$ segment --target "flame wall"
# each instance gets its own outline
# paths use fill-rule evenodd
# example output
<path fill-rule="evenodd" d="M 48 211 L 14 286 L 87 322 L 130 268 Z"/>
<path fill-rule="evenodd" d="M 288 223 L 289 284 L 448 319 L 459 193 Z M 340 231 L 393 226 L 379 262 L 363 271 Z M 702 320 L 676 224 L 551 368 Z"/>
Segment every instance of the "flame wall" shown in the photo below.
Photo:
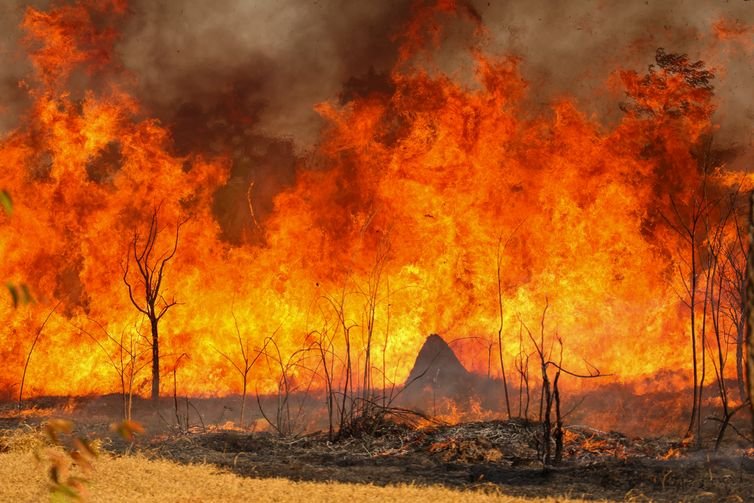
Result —
<path fill-rule="evenodd" d="M 229 234 L 218 215 L 217 191 L 227 190 L 233 173 L 232 148 L 243 148 L 243 140 L 217 139 L 223 147 L 212 154 L 183 141 L 128 92 L 128 79 L 113 50 L 127 6 L 122 2 L 81 2 L 41 11 L 29 8 L 24 16 L 25 45 L 33 70 L 23 84 L 32 104 L 17 128 L 2 138 L 0 183 L 14 198 L 14 214 L 1 217 L 2 279 L 27 283 L 39 302 L 14 309 L 8 299 L 1 307 L 0 386 L 8 394 L 16 393 L 29 349 L 46 315 L 57 306 L 41 333 L 28 367 L 26 395 L 107 393 L 118 390 L 116 341 L 148 333 L 148 327 L 129 301 L 122 270 L 134 232 L 146 233 L 153 208 L 160 206 L 159 251 L 170 249 L 176 225 L 183 220 L 176 257 L 166 266 L 164 297 L 178 300 L 159 324 L 165 375 L 183 352 L 177 387 L 182 394 L 211 395 L 240 392 L 240 379 L 223 354 L 239 360 L 236 327 L 253 352 L 273 333 L 283 360 L 327 334 L 341 358 L 345 324 L 359 359 L 371 329 L 375 382 L 404 380 L 426 335 L 436 331 L 451 340 L 467 368 L 500 375 L 487 349 L 496 343 L 499 324 L 498 286 L 502 290 L 504 357 L 510 368 L 521 350 L 531 352 L 526 339 L 518 346 L 524 325 L 537 334 L 544 305 L 550 303 L 545 329 L 549 340 L 559 335 L 564 344 L 564 362 L 583 370 L 583 359 L 622 382 L 642 382 L 667 370 L 690 370 L 688 309 L 683 302 L 683 258 L 689 246 L 662 218 L 674 214 L 670 201 L 691 202 L 702 182 L 699 150 L 714 130 L 715 96 L 662 69 L 649 79 L 632 71 L 615 72 L 612 84 L 625 91 L 628 108 L 611 127 L 601 123 L 564 97 L 542 111 L 531 109 L 518 57 L 490 55 L 484 47 L 490 36 L 475 10 L 446 0 L 430 6 L 417 4 L 397 39 L 398 55 L 390 73 L 376 74 L 316 109 L 326 124 L 314 149 L 292 160 L 294 171 L 262 216 L 254 215 L 254 191 L 237 187 L 242 203 L 222 211 L 243 213 L 244 231 Z M 457 26 L 470 47 L 462 58 L 469 73 L 446 73 L 436 58 L 448 26 Z M 706 181 L 713 196 L 750 188 L 750 175 L 731 171 L 718 159 Z M 264 357 L 251 372 L 253 387 L 263 393 L 277 390 L 279 374 L 275 363 Z M 304 387 L 318 371 L 315 357 L 307 356 L 290 370 L 296 381 Z M 752 33 L 719 25 L 717 39 L 749 40 Z M 73 91 L 84 76 L 86 92 Z M 725 231 L 731 244 L 736 240 L 733 228 Z M 183 128 L 193 127 L 189 113 Z"/>

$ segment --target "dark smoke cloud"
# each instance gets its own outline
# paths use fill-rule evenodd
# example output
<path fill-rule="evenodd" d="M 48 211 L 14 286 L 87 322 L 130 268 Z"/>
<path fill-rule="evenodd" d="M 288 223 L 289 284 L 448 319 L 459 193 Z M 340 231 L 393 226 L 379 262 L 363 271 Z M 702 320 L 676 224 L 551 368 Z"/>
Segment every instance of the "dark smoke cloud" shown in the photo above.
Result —
<path fill-rule="evenodd" d="M 172 127 L 180 152 L 232 153 L 233 167 L 231 182 L 218 193 L 215 211 L 229 240 L 246 240 L 256 229 L 248 207 L 247 188 L 254 181 L 252 196 L 255 214 L 260 222 L 272 210 L 273 196 L 293 181 L 298 157 L 316 142 L 322 124 L 313 105 L 352 92 L 354 82 L 384 86 L 379 74 L 389 71 L 395 58 L 395 42 L 391 40 L 411 14 L 411 0 L 367 1 L 332 0 L 303 2 L 299 0 L 257 1 L 239 0 L 158 2 L 138 0 L 131 5 L 132 14 L 118 50 L 127 68 L 138 77 L 138 96 L 149 108 Z M 726 74 L 715 81 L 719 102 L 717 142 L 729 150 L 733 145 L 741 154 L 733 160 L 742 168 L 751 163 L 754 116 L 749 84 L 754 79 L 753 55 L 719 48 L 709 54 L 712 24 L 722 18 L 754 24 L 754 5 L 748 2 L 650 1 L 616 2 L 593 0 L 554 3 L 548 0 L 493 1 L 475 0 L 468 4 L 489 30 L 489 50 L 501 54 L 513 53 L 522 57 L 522 72 L 530 84 L 530 106 L 543 109 L 560 96 L 576 97 L 580 107 L 606 123 L 619 119 L 621 94 L 607 91 L 607 80 L 618 67 L 645 72 L 659 46 L 670 52 L 688 53 L 691 58 L 720 57 L 710 64 L 725 66 Z M 461 64 L 469 30 L 450 30 L 446 49 L 438 53 L 439 65 L 463 75 L 468 69 Z"/>
<path fill-rule="evenodd" d="M 24 4 L 16 1 L 0 2 L 0 55 L 2 62 L 0 66 L 0 136 L 13 128 L 18 124 L 19 116 L 28 105 L 29 101 L 27 93 L 19 87 L 19 83 L 29 72 L 31 68 L 18 44 L 22 34 L 18 26 L 25 10 Z"/>
<path fill-rule="evenodd" d="M 215 210 L 226 238 L 233 242 L 260 239 L 261 231 L 251 214 L 260 222 L 271 212 L 274 195 L 293 182 L 298 159 L 316 142 L 322 123 L 313 108 L 315 104 L 337 97 L 343 85 L 351 76 L 366 74 L 373 68 L 389 69 L 395 53 L 391 35 L 406 17 L 409 3 L 402 1 L 356 2 L 346 0 L 325 2 L 223 0 L 212 2 L 157 2 L 138 0 L 130 6 L 132 12 L 118 51 L 126 67 L 138 77 L 137 95 L 151 113 L 155 114 L 172 128 L 178 153 L 230 154 L 232 162 L 231 180 L 217 193 Z"/>
<path fill-rule="evenodd" d="M 726 72 L 719 72 L 714 83 L 719 109 L 716 119 L 721 126 L 717 140 L 728 145 L 734 143 L 750 152 L 754 146 L 754 105 L 750 84 L 754 78 L 754 54 L 741 51 L 729 42 L 720 42 L 710 51 L 713 22 L 723 19 L 754 25 L 754 3 L 743 0 L 715 2 L 672 0 L 643 0 L 624 2 L 589 0 L 556 3 L 546 0 L 528 0 L 511 2 L 479 1 L 472 2 L 489 28 L 493 51 L 518 53 L 523 59 L 522 71 L 537 99 L 547 102 L 560 96 L 575 96 L 582 108 L 596 114 L 604 121 L 614 120 L 621 115 L 615 101 L 621 97 L 607 92 L 605 84 L 611 72 L 619 68 L 645 72 L 649 64 L 653 63 L 656 49 L 663 46 L 668 52 L 687 53 L 692 60 L 706 59 L 709 66 L 723 66 Z"/>
<path fill-rule="evenodd" d="M 148 113 L 158 117 L 173 130 L 177 153 L 230 154 L 233 164 L 230 184 L 217 195 L 216 210 L 228 240 L 241 241 L 254 228 L 248 207 L 247 190 L 252 180 L 255 209 L 260 220 L 272 209 L 272 197 L 293 181 L 295 166 L 317 140 L 322 122 L 312 107 L 319 102 L 337 99 L 350 79 L 352 92 L 354 82 L 385 86 L 385 80 L 371 77 L 389 71 L 395 57 L 395 43 L 391 38 L 409 17 L 411 0 L 352 1 L 348 0 L 177 0 L 171 1 L 133 0 L 116 51 L 136 83 L 130 85 Z M 692 59 L 717 58 L 711 64 L 725 66 L 725 74 L 714 81 L 720 106 L 717 118 L 721 126 L 717 141 L 750 154 L 737 156 L 737 164 L 751 161 L 754 108 L 750 84 L 754 79 L 754 56 L 721 42 L 713 52 L 708 52 L 712 24 L 721 18 L 754 24 L 754 3 L 741 0 L 722 2 L 663 0 L 620 2 L 589 0 L 554 3 L 548 0 L 472 1 L 468 4 L 489 30 L 489 50 L 498 54 L 512 53 L 521 57 L 524 76 L 529 82 L 531 106 L 544 108 L 557 97 L 575 96 L 581 108 L 607 122 L 619 118 L 620 93 L 607 92 L 606 81 L 615 68 L 630 68 L 644 73 L 659 46 L 670 52 L 686 52 Z M 0 52 L 6 64 L 0 69 L 0 133 L 14 126 L 27 101 L 17 84 L 30 69 L 18 49 L 19 25 L 26 2 L 14 0 L 0 5 Z M 454 65 L 459 56 L 453 52 L 465 44 L 454 39 L 451 49 L 440 53 L 446 67 Z M 33 2 L 42 7 L 48 2 Z"/>
<path fill-rule="evenodd" d="M 138 0 L 130 5 L 134 15 L 126 28 L 120 52 L 127 67 L 138 76 L 141 98 L 161 113 L 167 115 L 187 102 L 212 105 L 233 90 L 236 112 L 250 114 L 257 130 L 272 136 L 294 137 L 300 147 L 316 141 L 320 123 L 312 108 L 314 104 L 336 97 L 343 82 L 351 76 L 366 73 L 370 66 L 384 68 L 389 67 L 393 52 L 390 36 L 406 17 L 408 4 L 404 1 L 356 2 L 346 0 L 301 2 L 297 0 L 263 1 L 236 0 L 155 2 L 147 0 Z"/>
<path fill-rule="evenodd" d="M 133 0 L 117 52 L 137 80 L 137 95 L 156 113 L 167 120 L 187 103 L 213 106 L 232 89 L 237 113 L 248 113 L 257 131 L 273 136 L 294 138 L 299 149 L 316 142 L 320 122 L 312 108 L 315 103 L 336 98 L 345 80 L 368 73 L 370 66 L 382 72 L 390 68 L 395 49 L 389 37 L 398 31 L 410 12 L 411 0 L 354 1 L 344 0 L 267 0 L 167 1 Z M 617 113 L 615 104 L 600 99 L 608 73 L 619 66 L 644 70 L 652 61 L 655 49 L 661 46 L 672 52 L 687 52 L 693 58 L 704 58 L 713 21 L 723 18 L 754 24 L 754 3 L 741 0 L 722 2 L 667 0 L 620 2 L 589 0 L 553 3 L 547 0 L 505 1 L 473 0 L 469 3 L 488 28 L 493 52 L 512 52 L 523 57 L 523 70 L 537 99 L 545 102 L 562 95 L 574 95 L 601 114 Z M 3 107 L 14 107 L 23 93 L 17 90 L 17 83 L 30 69 L 18 49 L 19 23 L 26 5 L 45 6 L 47 1 L 10 0 L 0 4 L 0 53 L 5 61 L 0 74 Z M 754 71 L 752 55 L 730 50 L 719 63 L 726 67 L 726 77 L 715 82 L 726 126 L 740 131 L 740 125 L 752 122 L 752 102 L 749 91 Z M 6 130 L 14 115 L 8 112 L 0 118 Z"/>

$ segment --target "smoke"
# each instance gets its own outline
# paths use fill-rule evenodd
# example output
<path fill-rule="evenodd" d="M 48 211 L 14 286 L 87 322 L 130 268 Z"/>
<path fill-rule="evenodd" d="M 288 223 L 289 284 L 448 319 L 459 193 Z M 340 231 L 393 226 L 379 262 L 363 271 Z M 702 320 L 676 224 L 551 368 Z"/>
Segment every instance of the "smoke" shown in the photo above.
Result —
<path fill-rule="evenodd" d="M 300 158 L 317 140 L 323 122 L 314 110 L 315 104 L 336 98 L 343 85 L 351 76 L 366 74 L 373 68 L 388 69 L 395 53 L 391 36 L 407 15 L 408 3 L 403 1 L 367 2 L 336 1 L 324 2 L 222 0 L 218 2 L 156 2 L 137 0 L 130 5 L 131 14 L 118 50 L 125 67 L 137 77 L 136 95 L 149 111 L 171 127 L 179 154 L 200 153 L 232 156 L 231 181 L 217 194 L 215 209 L 226 238 L 234 242 L 258 238 L 261 230 L 253 220 L 262 221 L 272 210 L 274 196 L 293 182 Z"/>
<path fill-rule="evenodd" d="M 0 138 L 5 133 L 13 129 L 18 123 L 20 115 L 30 102 L 26 91 L 21 88 L 19 84 L 31 69 L 18 44 L 22 34 L 18 26 L 23 16 L 24 8 L 21 2 L 13 1 L 0 3 L 0 33 L 4 34 L 0 38 L 0 57 L 4 63 L 0 67 Z"/>
<path fill-rule="evenodd" d="M 125 65 L 139 78 L 139 96 L 165 117 L 187 102 L 212 106 L 233 92 L 236 101 L 233 105 L 239 113 L 247 113 L 258 131 L 273 137 L 294 137 L 298 146 L 304 147 L 316 142 L 320 121 L 313 109 L 314 104 L 336 97 L 341 86 L 349 77 L 366 73 L 370 67 L 388 68 L 394 48 L 389 36 L 400 26 L 407 13 L 407 2 L 393 0 L 381 2 L 352 2 L 345 0 L 319 2 L 222 0 L 217 2 L 156 2 L 138 0 L 131 5 L 132 15 L 119 48 Z"/>
<path fill-rule="evenodd" d="M 751 99 L 750 83 L 754 77 L 753 54 L 730 42 L 716 40 L 713 36 L 713 24 L 722 19 L 750 26 L 754 23 L 754 5 L 744 0 L 711 3 L 677 0 L 663 1 L 607 2 L 603 0 L 586 0 L 554 4 L 545 0 L 511 2 L 473 1 L 490 33 L 490 49 L 497 52 L 513 52 L 523 58 L 522 71 L 536 100 L 545 104 L 562 96 L 576 97 L 581 109 L 596 114 L 604 122 L 616 120 L 621 114 L 616 104 L 623 96 L 609 90 L 608 80 L 615 69 L 633 69 L 642 74 L 654 60 L 655 49 L 662 46 L 668 52 L 687 53 L 692 60 L 703 60 L 717 75 L 714 84 L 719 107 L 715 120 L 720 125 L 716 141 L 726 148 L 733 146 L 749 151 L 749 162 L 754 139 L 754 103 Z"/>
<path fill-rule="evenodd" d="M 132 0 L 116 51 L 125 68 L 129 86 L 151 116 L 155 116 L 171 128 L 179 154 L 231 155 L 232 171 L 229 185 L 218 194 L 216 210 L 228 240 L 242 241 L 254 226 L 251 210 L 260 221 L 272 210 L 273 196 L 293 182 L 296 166 L 317 141 L 323 122 L 313 108 L 317 103 L 338 98 L 348 80 L 388 72 L 396 58 L 395 36 L 411 14 L 411 0 L 385 0 L 380 2 L 271 0 L 220 0 L 213 2 Z M 754 113 L 749 84 L 754 77 L 751 53 L 712 37 L 712 26 L 719 18 L 754 24 L 754 7 L 744 0 L 710 4 L 698 1 L 607 2 L 603 0 L 584 0 L 553 5 L 549 0 L 499 1 L 473 0 L 468 4 L 488 29 L 487 49 L 494 53 L 520 55 L 532 109 L 545 109 L 554 99 L 574 97 L 581 108 L 607 122 L 618 119 L 621 93 L 607 85 L 617 67 L 645 72 L 657 48 L 686 53 L 718 69 L 715 84 L 719 105 L 717 142 L 747 153 L 736 160 L 751 160 Z M 18 83 L 29 73 L 29 65 L 18 46 L 21 35 L 18 25 L 29 1 L 15 0 L 0 6 L 0 51 L 6 63 L 0 70 L 0 134 L 13 128 L 28 101 Z M 440 57 L 454 64 L 463 45 L 455 41 Z M 46 1 L 31 2 L 32 6 L 45 7 Z"/>
<path fill-rule="evenodd" d="M 247 115 L 257 131 L 273 137 L 292 137 L 300 150 L 316 142 L 321 123 L 312 106 L 335 97 L 349 78 L 366 74 L 371 67 L 381 72 L 389 69 L 395 58 L 394 36 L 411 13 L 411 0 L 389 0 L 378 2 L 267 0 L 222 0 L 211 2 L 132 0 L 117 50 L 127 70 L 135 77 L 137 96 L 159 117 L 168 121 L 185 103 L 213 106 L 233 93 L 235 112 Z M 670 52 L 687 52 L 692 59 L 718 59 L 709 63 L 726 68 L 715 86 L 725 114 L 724 128 L 738 129 L 754 115 L 747 84 L 754 75 L 751 54 L 718 44 L 716 51 L 710 51 L 711 25 L 720 18 L 754 24 L 754 8 L 745 0 L 711 4 L 699 1 L 606 2 L 602 0 L 584 0 L 554 5 L 546 0 L 499 2 L 475 0 L 468 2 L 489 30 L 489 49 L 498 53 L 515 53 L 523 58 L 522 69 L 537 99 L 546 102 L 563 95 L 572 95 L 602 114 L 615 113 L 616 105 L 599 99 L 610 72 L 619 67 L 643 70 L 652 62 L 656 47 L 664 47 Z M 16 0 L 0 5 L 0 50 L 5 62 L 0 74 L 3 107 L 15 107 L 23 93 L 16 88 L 30 68 L 17 47 L 21 33 L 18 26 L 26 6 L 43 7 L 50 2 Z M 13 114 L 4 113 L 2 127 L 7 130 Z"/>

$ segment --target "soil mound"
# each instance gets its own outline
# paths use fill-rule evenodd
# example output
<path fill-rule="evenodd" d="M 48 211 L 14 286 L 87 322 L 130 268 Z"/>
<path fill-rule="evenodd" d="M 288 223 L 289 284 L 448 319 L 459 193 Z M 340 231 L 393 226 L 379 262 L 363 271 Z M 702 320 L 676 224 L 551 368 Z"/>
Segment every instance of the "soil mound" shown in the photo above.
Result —
<path fill-rule="evenodd" d="M 474 376 L 466 370 L 445 340 L 437 334 L 430 334 L 418 354 L 413 367 L 404 385 L 406 398 L 418 404 L 426 404 L 428 399 L 434 401 L 441 398 L 447 398 L 457 401 L 467 398 L 472 394 L 476 384 Z"/>

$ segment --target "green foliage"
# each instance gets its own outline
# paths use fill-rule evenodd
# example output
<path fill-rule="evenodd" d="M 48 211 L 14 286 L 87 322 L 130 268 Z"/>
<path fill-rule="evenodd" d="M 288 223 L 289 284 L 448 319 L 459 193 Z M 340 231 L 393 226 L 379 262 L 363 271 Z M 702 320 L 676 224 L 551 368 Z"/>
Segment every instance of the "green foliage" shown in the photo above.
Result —
<path fill-rule="evenodd" d="M 60 419 L 51 419 L 43 426 L 49 441 L 57 448 L 48 450 L 44 453 L 35 453 L 37 460 L 47 465 L 48 480 L 51 502 L 86 501 L 86 486 L 91 482 L 88 478 L 70 473 L 75 466 L 85 475 L 91 474 L 94 469 L 93 462 L 99 455 L 98 440 L 91 441 L 82 437 L 66 438 L 72 436 L 75 427 L 71 421 Z M 111 425 L 111 429 L 128 441 L 132 441 L 135 434 L 140 434 L 145 431 L 139 423 L 132 421 L 125 421 Z M 65 448 L 63 444 L 68 444 L 70 448 Z"/>
<path fill-rule="evenodd" d="M 132 441 L 135 435 L 144 433 L 144 428 L 137 422 L 130 420 L 125 420 L 119 423 L 114 423 L 110 425 L 110 429 L 115 432 L 127 441 Z"/>
<path fill-rule="evenodd" d="M 14 308 L 22 304 L 28 304 L 33 302 L 34 300 L 26 284 L 20 284 L 16 285 L 11 282 L 6 283 L 6 287 L 10 293 L 13 301 Z"/>
<path fill-rule="evenodd" d="M 6 190 L 0 190 L 0 205 L 7 215 L 11 215 L 13 210 L 13 205 L 12 200 L 9 194 Z"/>
<path fill-rule="evenodd" d="M 50 492 L 51 501 L 57 502 L 83 501 L 85 494 L 85 490 L 88 479 L 71 473 L 72 467 L 77 466 L 84 474 L 89 474 L 93 469 L 92 461 L 98 456 L 97 450 L 90 441 L 83 438 L 75 438 L 72 442 L 72 448 L 61 451 L 56 449 L 50 449 L 43 455 L 37 454 L 38 460 L 49 464 L 48 473 L 48 485 Z M 73 423 L 67 420 L 57 419 L 52 419 L 45 424 L 44 429 L 51 443 L 59 448 L 63 448 L 62 436 L 73 434 Z"/>
<path fill-rule="evenodd" d="M 6 283 L 6 287 L 11 295 L 13 302 L 14 308 L 18 307 L 21 304 L 28 304 L 33 302 L 33 298 L 27 286 L 22 283 L 17 285 L 9 282 Z M 10 195 L 5 189 L 0 189 L 0 205 L 7 215 L 11 215 L 13 211 L 13 203 Z"/>

